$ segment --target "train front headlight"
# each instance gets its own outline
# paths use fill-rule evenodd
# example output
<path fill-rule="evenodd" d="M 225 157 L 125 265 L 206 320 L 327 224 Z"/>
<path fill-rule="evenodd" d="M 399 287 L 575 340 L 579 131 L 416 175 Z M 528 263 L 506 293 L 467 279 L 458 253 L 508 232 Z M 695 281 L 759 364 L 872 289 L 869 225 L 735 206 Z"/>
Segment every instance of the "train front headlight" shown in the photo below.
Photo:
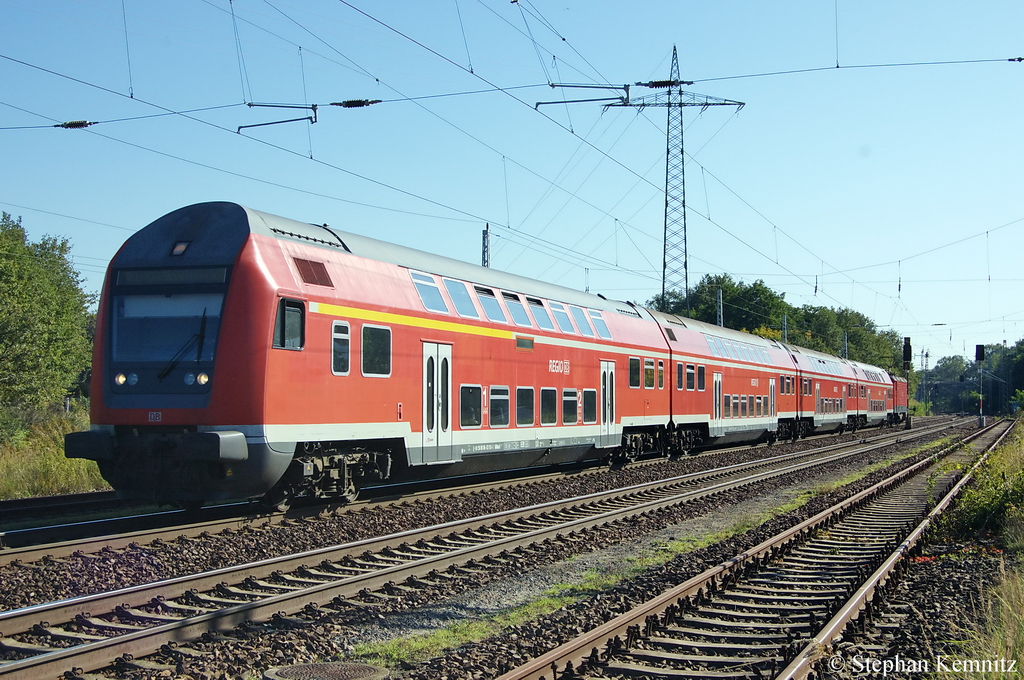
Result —
<path fill-rule="evenodd" d="M 206 385 L 209 381 L 210 377 L 205 373 L 200 373 L 196 376 L 196 380 L 199 385 Z"/>
<path fill-rule="evenodd" d="M 133 373 L 129 373 L 127 377 L 127 384 L 132 387 L 138 383 L 138 378 L 137 374 Z"/>
<path fill-rule="evenodd" d="M 196 380 L 196 376 L 192 373 L 187 373 L 184 377 L 184 383 L 187 385 L 193 385 Z"/>
<path fill-rule="evenodd" d="M 114 381 L 117 385 L 124 385 L 127 379 L 124 373 L 120 373 L 115 376 Z"/>

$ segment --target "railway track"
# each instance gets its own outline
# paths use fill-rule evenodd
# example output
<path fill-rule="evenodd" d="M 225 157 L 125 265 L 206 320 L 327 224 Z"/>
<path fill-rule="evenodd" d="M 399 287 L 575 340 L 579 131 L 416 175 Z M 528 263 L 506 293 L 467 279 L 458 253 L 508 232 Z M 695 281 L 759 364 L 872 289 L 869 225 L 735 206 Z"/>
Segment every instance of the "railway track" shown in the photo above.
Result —
<path fill-rule="evenodd" d="M 875 603 L 884 599 L 888 581 L 898 579 L 902 561 L 969 480 L 970 472 L 961 476 L 957 467 L 976 457 L 976 452 L 952 447 L 941 456 L 937 454 L 863 491 L 788 530 L 501 676 L 500 680 L 531 680 L 578 677 L 618 677 L 714 679 L 774 678 L 784 680 L 808 677 L 849 625 L 862 625 L 872 617 Z M 972 447 L 988 452 L 1012 429 L 1012 422 L 1001 422 L 974 435 Z"/>
<path fill-rule="evenodd" d="M 502 477 L 491 480 L 435 490 L 418 490 L 411 488 L 404 493 L 389 486 L 371 491 L 365 499 L 348 504 L 320 504 L 297 507 L 286 513 L 272 513 L 260 510 L 252 503 L 236 503 L 204 508 L 198 513 L 175 510 L 130 517 L 114 517 L 85 522 L 0 531 L 0 566 L 16 561 L 35 562 L 45 557 L 62 558 L 79 552 L 93 554 L 103 549 L 124 549 L 133 544 L 143 544 L 156 540 L 166 541 L 222 532 L 320 516 L 325 513 L 354 511 L 398 500 L 407 502 L 488 491 L 495 488 L 557 482 L 572 476 L 601 475 L 606 467 L 578 470 L 547 472 L 514 478 Z M 936 419 L 925 426 L 921 425 L 910 431 L 889 432 L 814 449 L 826 451 L 858 442 L 882 441 L 898 437 L 905 439 L 953 426 L 957 421 Z M 732 451 L 752 451 L 750 446 L 701 453 L 697 456 L 719 456 Z M 663 463 L 663 459 L 635 462 L 635 468 Z M 63 497 L 49 497 L 57 501 Z M 772 449 L 764 447 L 766 454 Z"/>
<path fill-rule="evenodd" d="M 71 668 L 93 669 L 108 665 L 118 658 L 124 663 L 159 650 L 170 642 L 193 639 L 210 632 L 277 618 L 280 623 L 290 621 L 279 613 L 301 614 L 295 625 L 340 609 L 370 606 L 419 587 L 468 578 L 490 566 L 513 567 L 547 540 L 586 545 L 588 532 L 747 485 L 773 480 L 821 465 L 853 458 L 869 450 L 891 445 L 894 436 L 885 441 L 823 456 L 820 451 L 792 454 L 681 477 L 397 534 L 105 593 L 0 613 L 0 647 L 10 660 L 0 665 L 0 677 L 52 678 Z"/>

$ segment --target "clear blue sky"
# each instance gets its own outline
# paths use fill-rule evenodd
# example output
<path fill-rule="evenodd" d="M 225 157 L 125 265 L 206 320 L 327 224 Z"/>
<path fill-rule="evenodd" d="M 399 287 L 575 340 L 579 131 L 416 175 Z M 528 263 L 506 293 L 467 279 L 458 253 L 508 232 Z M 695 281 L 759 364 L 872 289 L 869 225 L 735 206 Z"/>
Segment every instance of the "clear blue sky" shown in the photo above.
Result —
<path fill-rule="evenodd" d="M 1024 64 L 1006 61 L 1024 54 L 1024 4 L 1017 2 L 662 2 L 446 0 L 440 2 L 303 0 L 122 0 L 2 0 L 0 59 L 0 209 L 22 218 L 32 236 L 67 236 L 88 290 L 99 290 L 105 265 L 130 233 L 172 209 L 200 201 L 222 199 L 479 263 L 481 228 L 492 223 L 493 267 L 615 297 L 644 302 L 660 290 L 666 112 L 575 104 L 534 108 L 535 102 L 602 96 L 598 91 L 550 89 L 545 83 L 627 83 L 667 78 L 673 44 L 692 92 L 745 102 L 741 112 L 727 107 L 685 111 L 691 285 L 706 273 L 726 272 L 747 282 L 762 279 L 793 303 L 853 307 L 938 357 L 1024 336 L 1021 255 L 1024 250 Z M 320 104 L 316 125 L 300 122 L 235 131 L 240 126 L 309 115 L 302 109 L 248 108 L 245 103 Z M 366 109 L 331 108 L 330 102 L 366 98 L 384 101 Z M 71 120 L 99 121 L 85 130 L 50 127 Z"/>

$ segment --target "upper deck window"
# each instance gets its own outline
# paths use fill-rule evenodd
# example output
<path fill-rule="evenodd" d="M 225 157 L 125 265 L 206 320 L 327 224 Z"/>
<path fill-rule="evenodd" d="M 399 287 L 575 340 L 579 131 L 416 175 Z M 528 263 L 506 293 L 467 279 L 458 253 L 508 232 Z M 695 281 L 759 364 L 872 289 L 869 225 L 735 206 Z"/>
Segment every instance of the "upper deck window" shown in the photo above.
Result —
<path fill-rule="evenodd" d="M 570 307 L 570 311 L 581 334 L 587 337 L 594 337 L 594 333 L 591 328 L 586 316 L 581 308 L 575 307 Z"/>
<path fill-rule="evenodd" d="M 533 327 L 525 307 L 517 294 L 502 291 L 502 295 L 511 316 L 516 325 L 527 327 Z"/>
<path fill-rule="evenodd" d="M 542 300 L 527 297 L 527 301 L 533 313 L 534 318 L 541 329 L 552 331 L 554 330 L 554 326 L 548 313 L 544 306 Z"/>
<path fill-rule="evenodd" d="M 508 323 L 497 299 L 492 290 L 484 287 L 476 286 L 475 291 L 487 318 L 492 321 L 502 323 Z"/>
<path fill-rule="evenodd" d="M 449 310 L 433 277 L 423 274 L 414 272 L 410 272 L 413 281 L 423 304 L 426 310 L 447 314 Z"/>
<path fill-rule="evenodd" d="M 612 337 L 609 329 L 602 316 L 600 311 L 591 309 L 592 310 L 588 310 L 589 315 L 599 336 L 604 339 L 611 339 Z"/>
<path fill-rule="evenodd" d="M 448 279 L 444 279 L 444 284 L 459 315 L 468 318 L 478 319 L 479 315 L 465 284 L 459 281 Z"/>
<path fill-rule="evenodd" d="M 569 318 L 569 317 L 561 303 L 549 302 L 549 304 L 559 327 L 564 333 L 575 334 L 575 331 Z"/>

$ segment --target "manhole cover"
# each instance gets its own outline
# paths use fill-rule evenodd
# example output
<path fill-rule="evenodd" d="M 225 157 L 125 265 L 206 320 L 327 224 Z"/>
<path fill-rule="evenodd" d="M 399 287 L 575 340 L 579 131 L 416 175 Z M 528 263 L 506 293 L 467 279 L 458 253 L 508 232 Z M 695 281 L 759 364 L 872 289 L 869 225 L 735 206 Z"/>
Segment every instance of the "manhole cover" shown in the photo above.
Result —
<path fill-rule="evenodd" d="M 388 673 L 386 669 L 360 663 L 315 663 L 311 664 L 301 664 L 271 668 L 264 672 L 263 680 L 382 680 L 388 677 Z"/>

